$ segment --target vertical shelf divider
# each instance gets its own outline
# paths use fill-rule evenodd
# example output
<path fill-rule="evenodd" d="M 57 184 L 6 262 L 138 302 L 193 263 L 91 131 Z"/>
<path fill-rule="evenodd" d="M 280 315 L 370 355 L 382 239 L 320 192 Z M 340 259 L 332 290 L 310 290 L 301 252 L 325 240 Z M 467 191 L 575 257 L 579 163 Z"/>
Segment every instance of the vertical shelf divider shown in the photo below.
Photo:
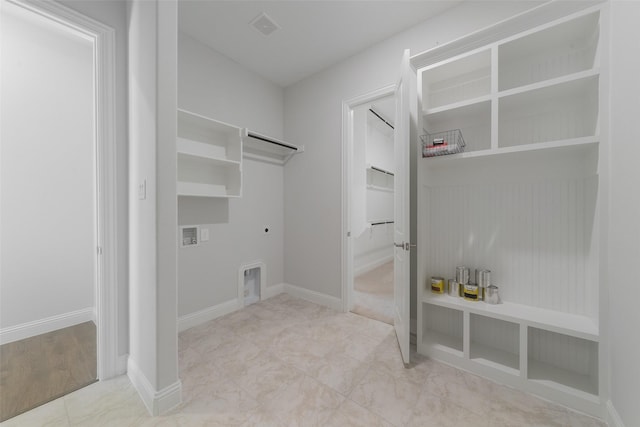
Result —
<path fill-rule="evenodd" d="M 499 50 L 497 45 L 494 45 L 491 49 L 491 149 L 495 149 L 499 148 L 498 134 L 499 132 L 499 117 L 498 98 L 499 70 L 498 66 L 499 62 Z"/>
<path fill-rule="evenodd" d="M 463 353 L 465 359 L 469 360 L 471 356 L 470 353 L 471 344 L 470 329 L 470 312 L 466 310 L 463 313 Z"/>
<path fill-rule="evenodd" d="M 520 332 L 519 336 L 520 340 L 520 375 L 525 381 L 528 377 L 528 326 L 524 323 L 520 323 Z"/>

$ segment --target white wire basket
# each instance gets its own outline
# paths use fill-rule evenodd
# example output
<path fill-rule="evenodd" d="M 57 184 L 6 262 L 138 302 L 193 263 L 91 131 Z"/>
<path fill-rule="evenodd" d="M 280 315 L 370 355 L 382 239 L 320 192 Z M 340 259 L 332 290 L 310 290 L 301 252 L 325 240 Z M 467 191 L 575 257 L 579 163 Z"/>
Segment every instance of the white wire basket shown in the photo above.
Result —
<path fill-rule="evenodd" d="M 463 152 L 466 144 L 459 129 L 429 134 L 421 135 L 420 137 L 422 141 L 422 152 L 423 158 L 454 154 Z"/>

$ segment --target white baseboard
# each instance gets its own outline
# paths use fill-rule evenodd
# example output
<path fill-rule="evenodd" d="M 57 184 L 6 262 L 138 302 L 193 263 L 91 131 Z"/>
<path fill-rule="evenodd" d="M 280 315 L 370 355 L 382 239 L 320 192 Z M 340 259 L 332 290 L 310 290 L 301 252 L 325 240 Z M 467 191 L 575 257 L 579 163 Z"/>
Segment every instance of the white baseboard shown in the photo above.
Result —
<path fill-rule="evenodd" d="M 612 401 L 608 400 L 606 404 L 606 421 L 610 427 L 625 427 L 625 426 L 617 411 L 613 405 Z"/>
<path fill-rule="evenodd" d="M 94 307 L 83 309 L 46 318 L 9 327 L 0 329 L 0 345 L 61 329 L 89 321 L 96 322 Z"/>
<path fill-rule="evenodd" d="M 391 254 L 367 263 L 367 264 L 356 267 L 354 265 L 354 277 L 363 274 L 372 270 L 388 262 L 393 260 L 393 254 Z"/>
<path fill-rule="evenodd" d="M 128 354 L 123 354 L 125 355 L 120 355 L 117 360 L 117 364 L 116 368 L 117 372 L 117 375 L 123 375 L 127 373 L 128 359 Z"/>
<path fill-rule="evenodd" d="M 239 305 L 237 298 L 199 311 L 197 312 L 182 316 L 178 318 L 178 331 L 181 332 L 185 330 L 204 323 L 235 311 L 244 305 L 242 301 Z"/>
<path fill-rule="evenodd" d="M 284 292 L 290 295 L 321 305 L 331 308 L 338 311 L 343 311 L 342 299 L 334 297 L 304 288 L 285 283 L 283 284 Z"/>
<path fill-rule="evenodd" d="M 127 374 L 130 380 L 150 414 L 154 416 L 162 415 L 180 404 L 182 400 L 181 391 L 181 384 L 180 380 L 161 390 L 156 391 L 144 374 L 138 367 L 132 358 L 128 358 L 127 370 Z"/>
<path fill-rule="evenodd" d="M 261 298 L 263 300 L 270 298 L 271 298 L 284 292 L 284 283 L 280 283 L 275 285 L 270 286 L 266 286 L 264 290 L 264 293 Z"/>

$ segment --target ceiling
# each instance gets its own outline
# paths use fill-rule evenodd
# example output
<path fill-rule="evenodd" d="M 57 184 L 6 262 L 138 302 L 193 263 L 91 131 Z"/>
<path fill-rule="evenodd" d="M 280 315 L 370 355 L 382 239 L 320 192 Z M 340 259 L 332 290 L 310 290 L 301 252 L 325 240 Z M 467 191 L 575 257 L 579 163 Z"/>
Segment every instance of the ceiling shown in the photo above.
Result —
<path fill-rule="evenodd" d="M 278 85 L 285 87 L 326 68 L 359 52 L 389 37 L 457 5 L 461 0 L 395 1 L 367 1 L 363 0 L 329 1 L 292 0 L 286 1 L 229 1 L 179 0 L 179 29 L 183 32 Z M 249 24 L 264 11 L 280 28 L 267 37 L 263 35 Z"/>

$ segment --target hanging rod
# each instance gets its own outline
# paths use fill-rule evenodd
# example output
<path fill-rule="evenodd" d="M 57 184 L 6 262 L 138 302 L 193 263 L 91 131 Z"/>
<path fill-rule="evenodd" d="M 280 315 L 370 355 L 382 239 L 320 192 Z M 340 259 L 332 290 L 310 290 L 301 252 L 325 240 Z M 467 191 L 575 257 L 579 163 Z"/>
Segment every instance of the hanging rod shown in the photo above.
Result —
<path fill-rule="evenodd" d="M 276 145 L 296 151 L 299 151 L 299 147 L 289 144 L 285 142 L 281 141 L 247 130 L 247 136 L 256 139 L 269 143 Z"/>
<path fill-rule="evenodd" d="M 379 222 L 371 223 L 371 226 L 383 225 L 388 224 L 392 224 L 395 222 L 393 221 L 383 221 Z"/>
<path fill-rule="evenodd" d="M 370 166 L 371 169 L 376 171 L 379 172 L 392 176 L 394 176 L 394 173 L 385 170 L 374 166 Z"/>
<path fill-rule="evenodd" d="M 379 114 L 372 109 L 370 107 L 369 111 L 371 112 L 378 118 L 392 129 L 395 129 L 393 125 L 391 124 L 386 120 Z"/>

